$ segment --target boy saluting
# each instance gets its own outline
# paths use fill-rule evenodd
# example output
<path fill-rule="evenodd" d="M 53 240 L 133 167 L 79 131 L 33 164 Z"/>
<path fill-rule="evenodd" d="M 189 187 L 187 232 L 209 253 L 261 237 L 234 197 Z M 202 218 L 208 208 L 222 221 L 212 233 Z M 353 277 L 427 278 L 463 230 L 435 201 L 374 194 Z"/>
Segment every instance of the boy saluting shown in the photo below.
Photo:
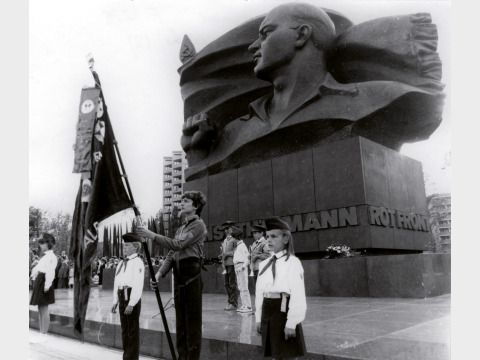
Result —
<path fill-rule="evenodd" d="M 144 265 L 143 261 L 138 254 L 141 244 L 140 242 L 132 242 L 130 243 L 124 243 L 123 248 L 124 255 L 126 256 L 124 260 L 120 261 L 116 269 L 113 290 L 113 300 L 112 313 L 116 313 L 117 306 L 119 306 L 120 319 L 122 332 L 123 360 L 139 360 L 139 319 L 141 308 L 141 297 L 143 289 L 144 279 Z"/>
<path fill-rule="evenodd" d="M 273 253 L 271 257 L 261 262 L 259 266 L 260 271 L 257 279 L 255 304 L 257 310 L 255 314 L 256 318 L 257 330 L 262 336 L 262 343 L 265 357 L 270 356 L 276 359 L 296 357 L 305 355 L 306 351 L 301 322 L 305 319 L 306 309 L 306 299 L 302 265 L 299 259 L 294 255 L 292 235 L 288 224 L 277 217 L 266 219 L 267 240 Z"/>

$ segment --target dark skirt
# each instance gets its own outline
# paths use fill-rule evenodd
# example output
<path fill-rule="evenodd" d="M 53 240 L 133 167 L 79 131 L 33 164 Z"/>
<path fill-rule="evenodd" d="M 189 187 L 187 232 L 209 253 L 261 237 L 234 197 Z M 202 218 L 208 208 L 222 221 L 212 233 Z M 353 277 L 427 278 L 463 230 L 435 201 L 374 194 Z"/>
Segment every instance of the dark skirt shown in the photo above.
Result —
<path fill-rule="evenodd" d="M 55 303 L 54 291 L 53 284 L 46 293 L 44 291 L 45 279 L 45 273 L 39 272 L 34 282 L 33 286 L 33 290 L 30 302 L 30 305 L 35 305 L 44 306 Z"/>
<path fill-rule="evenodd" d="M 287 319 L 287 312 L 280 312 L 281 304 L 281 299 L 272 299 L 264 298 L 262 308 L 261 328 L 262 336 L 262 342 L 265 357 L 270 356 L 277 358 L 283 358 L 303 356 L 306 354 L 306 350 L 302 327 L 300 323 L 296 327 L 296 337 L 285 340 L 285 335 L 284 330 Z"/>

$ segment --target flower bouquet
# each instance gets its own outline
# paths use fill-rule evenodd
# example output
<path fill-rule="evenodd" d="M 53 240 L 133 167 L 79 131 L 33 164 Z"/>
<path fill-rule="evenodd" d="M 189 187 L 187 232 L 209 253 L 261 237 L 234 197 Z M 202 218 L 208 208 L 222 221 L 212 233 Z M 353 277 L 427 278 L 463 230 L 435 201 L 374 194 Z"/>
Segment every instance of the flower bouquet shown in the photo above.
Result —
<path fill-rule="evenodd" d="M 353 256 L 352 251 L 351 253 L 351 248 L 345 245 L 336 245 L 332 244 L 326 248 L 327 255 L 326 258 L 331 259 L 336 258 L 349 257 Z"/>

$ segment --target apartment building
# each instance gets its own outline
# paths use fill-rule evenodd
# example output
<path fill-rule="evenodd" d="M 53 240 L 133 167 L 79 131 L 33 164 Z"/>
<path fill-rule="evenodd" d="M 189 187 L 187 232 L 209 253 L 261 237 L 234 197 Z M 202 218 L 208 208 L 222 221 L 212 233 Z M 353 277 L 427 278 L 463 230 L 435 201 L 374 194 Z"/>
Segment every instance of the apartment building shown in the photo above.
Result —
<path fill-rule="evenodd" d="M 450 252 L 451 248 L 451 194 L 434 194 L 427 197 L 431 229 L 435 244 L 435 251 L 440 252 Z"/>
<path fill-rule="evenodd" d="M 185 181 L 184 175 L 184 171 L 187 167 L 187 163 L 185 155 L 182 151 L 173 151 L 171 156 L 167 156 L 163 158 L 163 212 L 164 220 L 167 220 L 172 213 L 174 207 L 178 207 L 180 203 L 183 190 L 183 185 Z"/>

